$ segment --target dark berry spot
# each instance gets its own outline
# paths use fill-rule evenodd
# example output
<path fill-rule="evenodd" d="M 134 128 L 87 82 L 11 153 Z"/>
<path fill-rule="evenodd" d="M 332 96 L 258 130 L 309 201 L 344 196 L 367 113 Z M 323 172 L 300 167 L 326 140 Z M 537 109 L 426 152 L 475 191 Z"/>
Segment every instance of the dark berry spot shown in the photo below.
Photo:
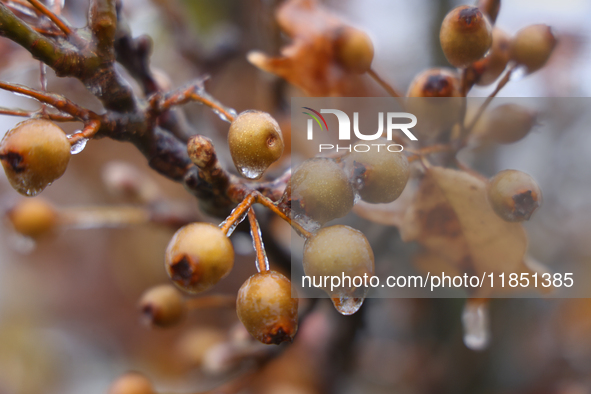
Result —
<path fill-rule="evenodd" d="M 478 19 L 482 17 L 482 15 L 479 9 L 477 8 L 471 7 L 473 8 L 466 8 L 460 11 L 459 16 L 460 21 L 464 23 L 466 27 L 471 27 L 472 23 L 477 21 Z"/>
<path fill-rule="evenodd" d="M 424 86 L 425 94 L 428 96 L 433 96 L 433 97 L 449 95 L 450 88 L 450 84 L 448 80 L 444 76 L 438 75 L 432 75 L 428 77 L 428 78 Z"/>
<path fill-rule="evenodd" d="M 23 157 L 19 154 L 15 152 L 9 152 L 3 155 L 0 155 L 0 160 L 2 160 L 8 163 L 13 171 L 16 173 L 20 173 L 24 171 L 27 167 L 22 163 L 23 161 Z"/>
<path fill-rule="evenodd" d="M 153 323 L 155 319 L 156 311 L 153 305 L 149 304 L 143 306 L 141 312 L 142 316 L 142 320 L 147 324 L 153 324 Z"/>
<path fill-rule="evenodd" d="M 269 344 L 275 344 L 277 345 L 283 342 L 288 341 L 292 342 L 292 337 L 282 328 L 284 327 L 278 327 L 270 333 L 264 336 L 264 343 Z"/>
<path fill-rule="evenodd" d="M 171 279 L 176 282 L 180 283 L 185 286 L 188 286 L 198 281 L 200 276 L 199 269 L 199 265 L 197 261 L 190 256 L 183 254 L 175 257 L 175 259 L 170 266 L 172 273 Z"/>
<path fill-rule="evenodd" d="M 513 200 L 515 205 L 514 214 L 517 219 L 521 219 L 528 220 L 539 205 L 535 194 L 530 190 L 513 196 Z"/>

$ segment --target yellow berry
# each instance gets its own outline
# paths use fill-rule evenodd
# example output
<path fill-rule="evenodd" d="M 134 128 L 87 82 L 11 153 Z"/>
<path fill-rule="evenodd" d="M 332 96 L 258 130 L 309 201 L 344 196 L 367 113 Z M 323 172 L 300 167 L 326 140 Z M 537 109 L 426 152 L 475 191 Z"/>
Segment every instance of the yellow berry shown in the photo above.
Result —
<path fill-rule="evenodd" d="M 556 39 L 549 26 L 542 24 L 537 24 L 525 27 L 517 32 L 512 42 L 511 49 L 511 59 L 523 66 L 527 69 L 529 74 L 543 67 L 549 58 L 556 44 Z"/>
<path fill-rule="evenodd" d="M 233 266 L 234 254 L 232 244 L 219 227 L 209 223 L 192 223 L 181 228 L 175 233 L 168 246 L 165 255 L 165 267 L 170 278 L 178 287 L 188 292 L 195 293 L 202 292 L 210 288 L 230 273 Z"/>
<path fill-rule="evenodd" d="M 441 46 L 446 57 L 451 64 L 456 67 L 465 67 L 484 56 L 490 48 L 492 43 L 492 27 L 488 19 L 477 7 L 467 6 L 459 6 L 449 12 L 443 20 L 440 32 L 440 38 Z"/>
<path fill-rule="evenodd" d="M 143 294 L 139 303 L 139 307 L 146 321 L 152 326 L 165 327 L 173 326 L 183 319 L 186 313 L 186 307 L 184 299 L 177 289 L 174 286 L 165 284 L 153 287 L 149 289 Z"/>
<path fill-rule="evenodd" d="M 251 335 L 262 343 L 269 344 L 278 344 L 284 341 L 291 341 L 296 333 L 298 325 L 297 317 L 298 307 L 298 299 L 291 296 L 291 282 L 283 275 L 274 271 L 264 271 L 251 276 L 241 287 L 238 293 L 236 310 L 240 320 Z"/>
<path fill-rule="evenodd" d="M 45 201 L 39 198 L 21 200 L 12 208 L 8 211 L 7 216 L 15 231 L 27 237 L 36 238 L 49 234 L 54 230 L 58 223 L 58 214 L 52 205 Z"/>
<path fill-rule="evenodd" d="M 335 38 L 334 42 L 336 59 L 347 71 L 360 74 L 367 72 L 371 67 L 374 54 L 374 48 L 370 37 L 364 32 L 358 29 L 348 26 L 342 26 L 336 30 Z"/>
<path fill-rule="evenodd" d="M 14 189 L 25 196 L 33 196 L 39 193 L 46 187 L 65 173 L 70 157 L 70 144 L 63 130 L 52 122 L 41 119 L 30 119 L 20 123 L 13 129 L 7 132 L 0 145 L 0 158 L 8 179 Z"/>
<path fill-rule="evenodd" d="M 241 113 L 237 116 L 231 124 L 228 135 L 228 143 L 230 151 L 234 164 L 241 175 L 249 179 L 259 179 L 267 168 L 281 157 L 284 149 L 283 137 L 279 126 L 275 119 L 265 112 L 249 110 Z"/>

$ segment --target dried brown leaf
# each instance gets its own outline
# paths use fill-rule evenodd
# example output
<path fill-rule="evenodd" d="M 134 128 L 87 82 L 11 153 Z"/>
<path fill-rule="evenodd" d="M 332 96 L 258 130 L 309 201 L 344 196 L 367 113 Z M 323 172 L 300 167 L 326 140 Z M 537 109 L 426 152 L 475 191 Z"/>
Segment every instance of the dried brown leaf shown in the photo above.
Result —
<path fill-rule="evenodd" d="M 310 96 L 364 96 L 367 92 L 359 75 L 346 71 L 336 60 L 334 40 L 337 30 L 345 24 L 319 4 L 316 0 L 288 0 L 279 7 L 276 14 L 277 21 L 282 30 L 293 40 L 290 44 L 281 49 L 281 57 L 271 57 L 259 51 L 254 51 L 248 54 L 248 60 L 254 65 L 263 70 L 277 75 L 305 91 Z"/>
<path fill-rule="evenodd" d="M 542 270 L 526 265 L 527 236 L 521 224 L 505 222 L 494 213 L 486 198 L 486 180 L 462 171 L 438 167 L 432 167 L 427 169 L 413 203 L 406 213 L 401 228 L 401 236 L 404 241 L 417 241 L 426 249 L 426 253 L 417 256 L 417 262 L 420 269 L 436 274 L 445 271 L 447 275 L 461 273 L 480 276 L 493 273 L 497 279 L 499 273 L 505 273 L 507 279 L 509 274 L 526 272 L 532 274 Z M 500 288 L 498 279 L 493 289 L 482 288 L 472 296 L 486 296 L 493 292 L 516 289 Z"/>

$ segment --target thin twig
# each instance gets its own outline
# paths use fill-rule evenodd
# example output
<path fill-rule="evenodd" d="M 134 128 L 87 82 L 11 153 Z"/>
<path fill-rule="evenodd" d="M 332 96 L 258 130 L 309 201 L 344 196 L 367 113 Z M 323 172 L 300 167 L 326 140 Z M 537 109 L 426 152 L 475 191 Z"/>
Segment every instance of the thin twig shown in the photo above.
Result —
<path fill-rule="evenodd" d="M 98 115 L 91 111 L 81 107 L 64 97 L 56 94 L 44 92 L 29 88 L 25 86 L 17 84 L 0 81 L 0 89 L 27 96 L 37 100 L 43 103 L 48 104 L 59 110 L 59 111 L 67 113 L 80 120 L 100 119 Z"/>
<path fill-rule="evenodd" d="M 256 196 L 258 192 L 254 192 L 247 195 L 244 199 L 232 212 L 227 218 L 220 226 L 220 228 L 224 234 L 228 234 L 229 231 L 235 226 L 236 222 L 242 219 L 248 210 L 252 205 L 255 202 Z"/>
<path fill-rule="evenodd" d="M 36 116 L 41 112 L 37 111 L 30 111 L 19 109 L 12 109 L 4 108 L 0 107 L 0 115 L 4 115 L 26 117 L 32 117 Z M 54 121 L 61 122 L 66 122 L 77 121 L 79 120 L 70 115 L 56 114 L 46 113 L 42 116 Z"/>
<path fill-rule="evenodd" d="M 371 78 L 375 80 L 383 89 L 387 91 L 390 96 L 399 98 L 402 97 L 402 93 L 401 95 L 397 90 L 384 80 L 377 74 L 375 70 L 371 69 L 367 71 L 367 72 Z"/>
<path fill-rule="evenodd" d="M 460 140 L 464 146 L 465 140 L 472 130 L 486 109 L 490 104 L 494 98 L 500 91 L 509 81 L 513 71 L 514 71 L 514 68 L 510 68 L 505 74 L 503 78 L 498 82 L 497 86 L 493 92 L 489 95 L 485 101 L 480 107 L 472 120 L 465 129 L 464 133 L 462 135 Z"/>
<path fill-rule="evenodd" d="M 62 31 L 69 37 L 72 37 L 76 35 L 74 31 L 68 26 L 55 14 L 39 1 L 37 0 L 28 0 L 38 11 L 47 17 Z"/>
<path fill-rule="evenodd" d="M 306 238 L 313 236 L 310 232 L 306 230 L 300 225 L 289 217 L 281 210 L 276 206 L 274 202 L 257 192 L 256 198 L 256 202 L 266 207 L 285 221 L 290 224 L 290 226 L 294 228 L 299 234 Z"/>
<path fill-rule="evenodd" d="M 248 215 L 249 223 L 251 227 L 251 235 L 253 239 L 253 244 L 255 249 L 256 255 L 256 260 L 258 272 L 264 272 L 269 270 L 269 264 L 264 247 L 259 226 L 254 209 L 251 206 L 248 211 Z"/>
<path fill-rule="evenodd" d="M 72 134 L 68 139 L 71 145 L 73 145 L 83 139 L 89 139 L 93 137 L 99 131 L 101 124 L 99 120 L 93 119 L 88 122 L 80 132 Z"/>

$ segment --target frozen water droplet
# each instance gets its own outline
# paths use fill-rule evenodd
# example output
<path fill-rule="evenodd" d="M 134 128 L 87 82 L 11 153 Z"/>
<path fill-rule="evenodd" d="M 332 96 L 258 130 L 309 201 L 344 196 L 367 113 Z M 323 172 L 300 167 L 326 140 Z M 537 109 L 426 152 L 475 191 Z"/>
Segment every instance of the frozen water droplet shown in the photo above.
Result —
<path fill-rule="evenodd" d="M 513 70 L 510 77 L 510 81 L 514 82 L 519 81 L 526 77 L 528 75 L 528 71 L 526 67 L 522 65 L 520 66 L 519 66 Z"/>
<path fill-rule="evenodd" d="M 490 331 L 488 306 L 486 303 L 471 301 L 469 300 L 465 306 L 462 315 L 462 320 L 464 331 L 464 335 L 463 339 L 466 346 L 473 350 L 483 350 L 488 347 L 490 340 Z"/>
<path fill-rule="evenodd" d="M 321 226 L 321 224 L 306 215 L 302 213 L 296 213 L 292 211 L 293 218 L 292 219 L 294 220 L 299 224 L 307 231 L 312 233 L 317 231 Z M 298 230 L 294 228 L 296 231 Z"/>
<path fill-rule="evenodd" d="M 83 151 L 89 139 L 87 138 L 82 138 L 76 142 L 71 146 L 70 153 L 73 155 L 77 154 Z M 67 136 L 71 138 L 72 135 Z"/>
<path fill-rule="evenodd" d="M 366 297 L 356 297 L 340 296 L 331 298 L 333 304 L 337 311 L 343 315 L 351 315 L 355 313 L 359 310 L 363 303 Z"/>
<path fill-rule="evenodd" d="M 238 225 L 245 219 L 247 215 L 247 211 L 245 211 L 240 218 L 238 218 L 228 230 L 226 234 L 227 237 L 230 237 Z M 218 225 L 220 228 L 224 226 L 227 222 L 228 218 Z M 233 212 L 232 213 L 236 210 L 235 209 L 231 211 Z"/>
<path fill-rule="evenodd" d="M 260 228 L 261 227 L 257 225 L 257 232 L 258 237 L 261 241 L 262 253 L 262 257 L 265 270 L 266 272 L 270 269 L 268 260 L 265 249 L 264 244 L 262 240 L 262 236 Z M 256 247 L 255 236 L 253 233 L 253 229 L 251 225 L 251 234 L 253 245 L 253 247 L 256 252 Z M 257 271 L 260 272 L 261 263 L 259 260 L 258 252 L 257 254 L 256 261 Z"/>
<path fill-rule="evenodd" d="M 240 167 L 239 170 L 242 176 L 252 180 L 257 179 L 261 177 L 265 169 L 248 167 Z"/>

